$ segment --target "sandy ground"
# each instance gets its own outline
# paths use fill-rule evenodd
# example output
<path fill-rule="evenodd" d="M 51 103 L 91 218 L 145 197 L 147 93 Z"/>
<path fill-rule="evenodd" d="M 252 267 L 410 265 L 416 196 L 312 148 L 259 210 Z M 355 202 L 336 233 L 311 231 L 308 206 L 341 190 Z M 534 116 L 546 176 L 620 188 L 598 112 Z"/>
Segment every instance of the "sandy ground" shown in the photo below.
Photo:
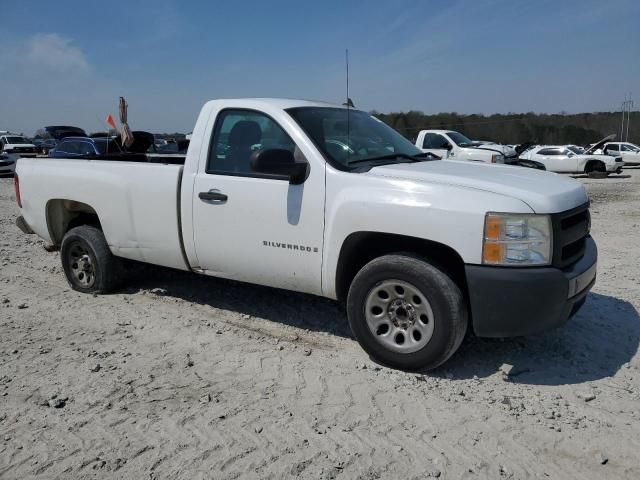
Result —
<path fill-rule="evenodd" d="M 333 303 L 324 299 L 149 267 L 135 269 L 125 292 L 96 297 L 75 293 L 66 284 L 57 253 L 46 253 L 39 238 L 22 235 L 13 224 L 16 212 L 11 179 L 0 179 L 0 478 L 94 478 L 161 479 L 247 478 L 374 479 L 462 478 L 640 479 L 640 265 L 640 169 L 630 170 L 620 177 L 598 180 L 583 179 L 592 198 L 593 234 L 600 246 L 599 279 L 583 310 L 564 328 L 537 337 L 502 340 L 467 339 L 458 353 L 443 368 L 424 376 L 377 367 L 350 336 L 344 313 Z M 500 369 L 504 363 L 513 367 L 508 377 Z"/>

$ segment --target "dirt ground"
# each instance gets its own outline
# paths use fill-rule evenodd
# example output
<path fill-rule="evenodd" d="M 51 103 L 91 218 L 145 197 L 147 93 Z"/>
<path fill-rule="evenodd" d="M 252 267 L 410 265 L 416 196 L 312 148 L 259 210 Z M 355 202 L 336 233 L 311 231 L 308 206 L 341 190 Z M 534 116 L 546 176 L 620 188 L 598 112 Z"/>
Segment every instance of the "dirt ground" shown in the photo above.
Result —
<path fill-rule="evenodd" d="M 82 295 L 71 290 L 64 279 L 58 253 L 46 253 L 39 238 L 24 235 L 13 225 L 17 212 L 11 179 L 0 179 L 0 479 L 52 478 L 201 479 L 240 478 L 371 479 L 474 478 L 640 479 L 640 264 L 640 169 L 629 169 L 621 176 L 597 180 L 580 178 L 592 196 L 592 230 L 600 251 L 598 281 L 581 312 L 562 329 L 534 337 L 499 340 L 468 339 L 448 364 L 427 375 L 408 374 L 374 365 L 351 337 L 343 311 L 329 300 L 151 267 L 136 268 L 123 292 L 106 296 Z"/>

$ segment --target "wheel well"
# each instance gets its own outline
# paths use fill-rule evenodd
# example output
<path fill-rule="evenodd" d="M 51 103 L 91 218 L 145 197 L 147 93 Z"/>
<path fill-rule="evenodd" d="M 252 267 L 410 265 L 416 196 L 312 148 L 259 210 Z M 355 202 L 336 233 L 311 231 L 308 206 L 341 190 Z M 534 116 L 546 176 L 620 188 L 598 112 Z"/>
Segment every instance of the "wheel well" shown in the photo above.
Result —
<path fill-rule="evenodd" d="M 585 173 L 588 173 L 593 171 L 597 169 L 597 167 L 601 165 L 602 166 L 604 167 L 606 165 L 601 160 L 597 160 L 593 159 L 595 160 L 589 160 L 585 165 Z"/>
<path fill-rule="evenodd" d="M 48 228 L 51 239 L 54 245 L 60 245 L 65 234 L 72 228 L 82 225 L 91 225 L 101 229 L 99 218 L 95 210 L 90 206 L 84 203 L 71 200 L 61 199 L 56 199 L 48 201 L 46 215 Z"/>
<path fill-rule="evenodd" d="M 343 243 L 339 257 L 336 275 L 336 292 L 339 302 L 345 302 L 352 280 L 360 269 L 371 260 L 384 255 L 401 252 L 410 252 L 424 258 L 450 275 L 466 296 L 467 289 L 464 262 L 458 253 L 452 248 L 440 243 L 415 237 L 377 232 L 358 232 L 350 235 Z"/>

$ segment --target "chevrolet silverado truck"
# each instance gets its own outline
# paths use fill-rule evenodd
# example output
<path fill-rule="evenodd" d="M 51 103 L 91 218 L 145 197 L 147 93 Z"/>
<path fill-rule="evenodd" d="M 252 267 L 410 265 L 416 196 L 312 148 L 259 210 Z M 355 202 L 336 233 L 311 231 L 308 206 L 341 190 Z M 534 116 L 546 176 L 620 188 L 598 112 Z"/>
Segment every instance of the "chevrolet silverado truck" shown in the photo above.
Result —
<path fill-rule="evenodd" d="M 581 307 L 596 278 L 597 250 L 590 231 L 589 203 L 584 187 L 574 180 L 537 170 L 468 162 L 434 160 L 385 124 L 362 111 L 326 103 L 283 99 L 226 99 L 207 102 L 199 114 L 185 158 L 171 164 L 160 157 L 110 155 L 78 159 L 19 159 L 14 184 L 21 215 L 16 221 L 21 230 L 60 247 L 62 265 L 71 289 L 93 294 L 114 291 L 126 278 L 121 265 L 127 259 L 208 275 L 322 296 L 343 302 L 354 337 L 376 361 L 399 369 L 428 370 L 444 363 L 458 348 L 469 327 L 480 337 L 525 336 L 561 325 Z"/>
<path fill-rule="evenodd" d="M 511 147 L 488 142 L 476 141 L 472 141 L 459 132 L 447 130 L 421 130 L 418 135 L 415 143 L 416 147 L 423 151 L 437 155 L 444 159 L 474 161 L 478 162 L 506 164 L 517 162 L 518 156 L 515 150 Z"/>

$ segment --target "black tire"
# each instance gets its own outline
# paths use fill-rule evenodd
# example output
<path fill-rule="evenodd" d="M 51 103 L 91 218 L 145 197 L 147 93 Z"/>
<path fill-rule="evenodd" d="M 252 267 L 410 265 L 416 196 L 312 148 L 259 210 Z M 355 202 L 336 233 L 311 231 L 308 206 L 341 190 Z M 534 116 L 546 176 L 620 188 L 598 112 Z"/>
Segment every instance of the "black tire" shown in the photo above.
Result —
<path fill-rule="evenodd" d="M 585 167 L 585 172 L 589 178 L 604 178 L 608 175 L 606 171 L 606 167 L 604 163 L 600 161 L 589 161 Z"/>
<path fill-rule="evenodd" d="M 119 287 L 123 277 L 122 260 L 112 255 L 102 231 L 92 226 L 84 225 L 73 228 L 66 233 L 62 241 L 60 253 L 63 268 L 68 282 L 73 289 L 85 293 L 110 293 Z M 78 265 L 80 261 L 89 266 L 85 268 Z M 80 259 L 78 252 L 83 252 Z"/>
<path fill-rule="evenodd" d="M 431 370 L 442 364 L 452 356 L 463 341 L 467 327 L 468 319 L 467 307 L 462 291 L 447 273 L 424 260 L 409 254 L 399 253 L 379 257 L 366 264 L 356 275 L 351 284 L 347 299 L 347 313 L 352 332 L 364 350 L 375 360 L 385 365 L 403 370 L 420 371 Z M 400 353 L 389 348 L 376 338 L 376 334 L 368 327 L 365 309 L 367 299 L 376 287 L 392 279 L 411 284 L 426 298 L 433 313 L 433 330 L 430 338 L 424 347 L 416 351 L 408 353 Z"/>

